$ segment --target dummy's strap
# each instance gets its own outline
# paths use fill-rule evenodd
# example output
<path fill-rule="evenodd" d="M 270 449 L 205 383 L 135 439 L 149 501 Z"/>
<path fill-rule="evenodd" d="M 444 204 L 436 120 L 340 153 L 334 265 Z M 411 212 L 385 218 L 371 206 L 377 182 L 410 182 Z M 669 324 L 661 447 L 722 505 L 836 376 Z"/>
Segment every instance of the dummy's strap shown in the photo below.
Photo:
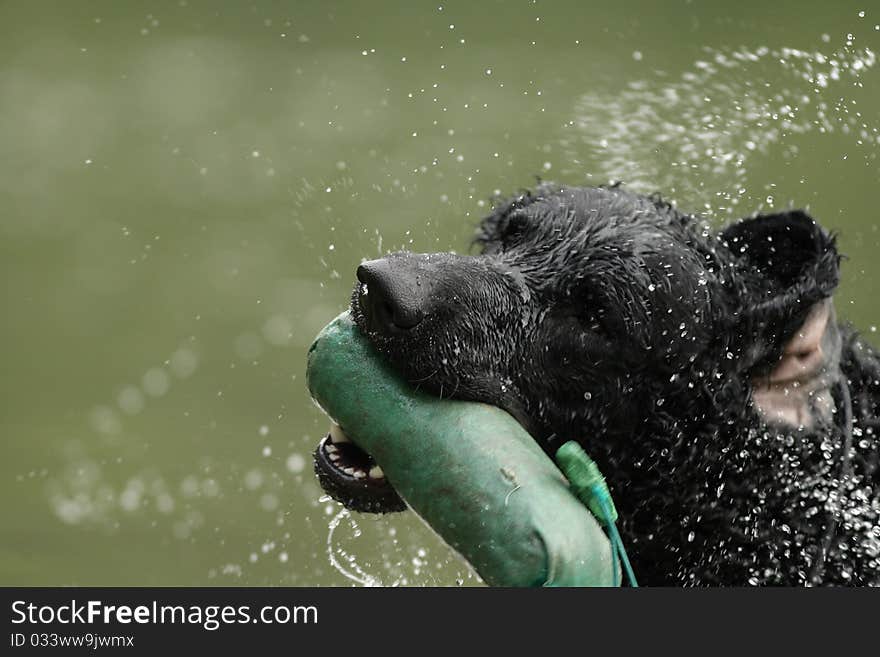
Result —
<path fill-rule="evenodd" d="M 621 538 L 616 526 L 618 515 L 606 482 L 597 465 L 575 441 L 568 441 L 557 450 L 555 457 L 558 465 L 568 480 L 572 490 L 579 500 L 586 505 L 599 522 L 605 527 L 610 541 L 612 554 L 613 586 L 620 586 L 621 576 L 617 563 L 622 564 L 631 588 L 638 585 Z"/>

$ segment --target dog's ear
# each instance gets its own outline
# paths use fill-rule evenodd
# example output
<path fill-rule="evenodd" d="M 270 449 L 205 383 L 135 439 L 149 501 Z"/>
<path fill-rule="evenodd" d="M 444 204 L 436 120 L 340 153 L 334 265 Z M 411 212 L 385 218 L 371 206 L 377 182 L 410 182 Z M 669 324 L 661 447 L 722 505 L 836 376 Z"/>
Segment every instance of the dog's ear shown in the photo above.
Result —
<path fill-rule="evenodd" d="M 740 356 L 747 367 L 771 367 L 778 361 L 788 342 L 804 324 L 814 306 L 832 295 L 839 282 L 839 257 L 833 236 L 828 234 L 805 211 L 796 210 L 777 214 L 762 215 L 742 220 L 726 228 L 721 235 L 722 241 L 735 259 L 731 279 L 737 296 L 739 337 L 742 341 Z"/>

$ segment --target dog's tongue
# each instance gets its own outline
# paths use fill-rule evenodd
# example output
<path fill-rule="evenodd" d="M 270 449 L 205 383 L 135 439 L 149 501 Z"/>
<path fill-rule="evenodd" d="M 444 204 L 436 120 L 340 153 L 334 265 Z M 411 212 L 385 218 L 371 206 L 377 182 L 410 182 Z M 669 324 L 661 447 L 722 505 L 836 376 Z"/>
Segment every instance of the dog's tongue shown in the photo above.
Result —
<path fill-rule="evenodd" d="M 822 349 L 822 342 L 831 314 L 831 305 L 830 300 L 817 304 L 811 309 L 804 323 L 786 345 L 781 359 L 771 372 L 768 379 L 772 383 L 800 380 L 814 375 L 824 364 L 826 357 Z"/>

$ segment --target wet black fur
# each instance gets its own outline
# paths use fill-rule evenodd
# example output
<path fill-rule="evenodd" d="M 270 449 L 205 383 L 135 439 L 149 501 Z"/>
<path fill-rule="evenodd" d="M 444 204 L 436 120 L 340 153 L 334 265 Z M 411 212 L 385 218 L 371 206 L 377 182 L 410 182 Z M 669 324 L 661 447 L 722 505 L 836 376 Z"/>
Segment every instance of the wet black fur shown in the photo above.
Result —
<path fill-rule="evenodd" d="M 354 317 L 384 355 L 411 383 L 437 395 L 488 402 L 511 411 L 550 454 L 566 440 L 577 439 L 599 464 L 608 479 L 621 517 L 620 525 L 637 574 L 645 584 L 880 584 L 880 475 L 877 433 L 880 429 L 880 359 L 850 328 L 842 327 L 844 337 L 835 421 L 811 431 L 767 426 L 751 404 L 751 378 L 771 368 L 813 304 L 832 295 L 840 277 L 836 242 L 804 212 L 794 211 L 748 219 L 719 232 L 657 198 L 639 196 L 618 188 L 572 188 L 543 184 L 536 190 L 499 203 L 478 229 L 479 256 L 394 254 L 395 265 L 428 286 L 429 308 L 418 327 L 393 334 L 372 332 L 360 310 L 357 289 L 351 302 Z M 851 438 L 843 415 L 851 400 L 853 418 Z"/>

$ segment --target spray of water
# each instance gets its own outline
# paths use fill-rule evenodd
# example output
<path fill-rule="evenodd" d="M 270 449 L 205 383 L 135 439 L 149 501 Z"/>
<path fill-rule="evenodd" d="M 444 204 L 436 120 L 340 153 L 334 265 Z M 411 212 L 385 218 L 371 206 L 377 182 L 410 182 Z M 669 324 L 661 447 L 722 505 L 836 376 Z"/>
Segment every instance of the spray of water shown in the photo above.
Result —
<path fill-rule="evenodd" d="M 730 213 L 744 197 L 752 204 L 757 194 L 746 189 L 749 167 L 775 148 L 788 160 L 797 156 L 798 144 L 790 136 L 809 133 L 846 135 L 868 159 L 880 143 L 877 124 L 860 112 L 854 99 L 846 97 L 862 86 L 862 77 L 877 61 L 871 48 L 855 46 L 855 37 L 848 33 L 844 45 L 830 52 L 783 47 L 724 50 L 705 48 L 705 57 L 675 79 L 660 71 L 650 80 L 637 80 L 612 93 L 592 92 L 581 96 L 561 141 L 568 167 L 562 172 L 573 181 L 584 175 L 592 183 L 622 181 L 635 190 L 649 193 L 660 189 L 692 204 L 703 203 L 706 215 Z M 760 197 L 770 205 L 773 201 L 762 190 Z"/>
<path fill-rule="evenodd" d="M 341 508 L 328 525 L 328 533 L 326 542 L 328 559 L 333 567 L 346 578 L 359 585 L 368 587 L 381 586 L 397 586 L 400 582 L 396 580 L 390 584 L 384 584 L 377 578 L 365 572 L 356 561 L 356 557 L 336 544 L 334 540 L 334 535 L 342 520 L 348 520 L 350 527 L 356 534 L 359 530 L 357 524 L 347 509 Z M 344 566 L 341 560 L 345 561 L 349 567 Z"/>

